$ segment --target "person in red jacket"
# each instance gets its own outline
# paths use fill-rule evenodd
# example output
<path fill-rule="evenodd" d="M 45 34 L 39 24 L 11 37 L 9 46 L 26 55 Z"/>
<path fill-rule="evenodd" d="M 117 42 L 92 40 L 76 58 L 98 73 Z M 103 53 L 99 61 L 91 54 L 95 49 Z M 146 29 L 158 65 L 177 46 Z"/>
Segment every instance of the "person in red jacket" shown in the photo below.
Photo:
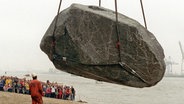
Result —
<path fill-rule="evenodd" d="M 32 76 L 33 80 L 31 81 L 29 86 L 30 88 L 30 92 L 32 100 L 32 104 L 43 104 L 42 96 L 43 92 L 42 86 L 40 81 L 37 80 L 37 75 L 33 73 Z"/>
<path fill-rule="evenodd" d="M 58 90 L 58 99 L 62 99 L 63 91 L 62 87 L 61 89 L 60 87 Z"/>

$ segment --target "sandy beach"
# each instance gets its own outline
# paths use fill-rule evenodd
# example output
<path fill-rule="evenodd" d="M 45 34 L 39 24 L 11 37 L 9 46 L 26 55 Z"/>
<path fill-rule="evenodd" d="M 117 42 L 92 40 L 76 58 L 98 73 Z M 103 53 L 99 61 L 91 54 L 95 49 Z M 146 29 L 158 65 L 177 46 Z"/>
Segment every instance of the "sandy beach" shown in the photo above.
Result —
<path fill-rule="evenodd" d="M 7 92 L 4 92 L 0 91 L 0 104 L 31 104 L 31 99 L 30 95 L 19 94 Z M 55 99 L 51 98 L 47 98 L 43 97 L 43 100 L 44 104 L 81 104 L 83 103 L 73 101 L 63 100 Z"/>

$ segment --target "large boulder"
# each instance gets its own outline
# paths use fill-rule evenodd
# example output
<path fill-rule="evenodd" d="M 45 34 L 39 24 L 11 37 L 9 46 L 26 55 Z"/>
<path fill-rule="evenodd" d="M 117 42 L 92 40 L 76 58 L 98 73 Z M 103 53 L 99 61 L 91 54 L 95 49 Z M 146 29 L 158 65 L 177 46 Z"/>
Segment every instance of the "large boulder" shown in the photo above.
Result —
<path fill-rule="evenodd" d="M 115 13 L 114 11 L 100 7 L 94 6 L 88 6 L 77 4 L 72 4 L 70 7 L 64 10 L 59 14 L 57 23 L 55 28 L 56 17 L 53 21 L 42 39 L 40 46 L 42 51 L 46 53 L 57 69 L 73 74 L 102 81 L 125 85 L 135 87 L 146 87 L 154 85 L 162 79 L 165 71 L 164 55 L 163 50 L 161 46 L 156 39 L 155 36 L 146 29 L 140 24 L 136 21 L 128 17 L 118 13 L 118 18 L 119 22 L 116 24 Z M 117 30 L 116 26 L 119 28 Z"/>

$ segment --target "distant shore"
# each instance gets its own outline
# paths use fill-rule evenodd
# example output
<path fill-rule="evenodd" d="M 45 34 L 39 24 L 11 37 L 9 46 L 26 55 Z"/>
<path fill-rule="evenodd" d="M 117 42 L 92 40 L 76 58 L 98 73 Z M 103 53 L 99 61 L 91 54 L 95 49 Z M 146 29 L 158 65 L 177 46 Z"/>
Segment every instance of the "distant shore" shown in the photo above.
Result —
<path fill-rule="evenodd" d="M 15 93 L 5 92 L 0 91 L 0 104 L 31 104 L 31 97 L 30 95 L 20 94 Z M 49 98 L 43 97 L 43 101 L 44 103 L 42 104 L 82 104 L 84 103 L 74 101 L 64 100 Z"/>
<path fill-rule="evenodd" d="M 166 77 L 184 77 L 184 74 L 180 75 L 174 74 L 167 74 L 163 76 Z"/>

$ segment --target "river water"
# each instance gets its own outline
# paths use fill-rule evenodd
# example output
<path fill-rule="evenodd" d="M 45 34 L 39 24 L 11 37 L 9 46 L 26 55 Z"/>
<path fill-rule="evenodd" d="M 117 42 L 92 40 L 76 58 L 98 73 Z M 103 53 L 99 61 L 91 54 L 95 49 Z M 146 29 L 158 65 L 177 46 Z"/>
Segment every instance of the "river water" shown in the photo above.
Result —
<path fill-rule="evenodd" d="M 57 73 L 51 74 L 46 73 L 38 74 L 38 79 L 42 81 L 50 80 L 52 83 L 52 81 L 56 81 L 65 85 L 73 85 L 76 91 L 76 101 L 80 100 L 88 102 L 88 104 L 184 104 L 184 77 L 165 77 L 156 85 L 152 87 L 146 88 L 135 88 L 119 85 L 108 83 L 102 82 L 98 82 L 94 80 L 88 79 L 82 77 L 76 76 L 62 72 L 61 73 Z M 22 77 L 26 73 L 18 73 L 12 72 L 14 73 L 7 73 L 7 75 Z M 1 72 L 0 77 L 2 74 Z"/>

